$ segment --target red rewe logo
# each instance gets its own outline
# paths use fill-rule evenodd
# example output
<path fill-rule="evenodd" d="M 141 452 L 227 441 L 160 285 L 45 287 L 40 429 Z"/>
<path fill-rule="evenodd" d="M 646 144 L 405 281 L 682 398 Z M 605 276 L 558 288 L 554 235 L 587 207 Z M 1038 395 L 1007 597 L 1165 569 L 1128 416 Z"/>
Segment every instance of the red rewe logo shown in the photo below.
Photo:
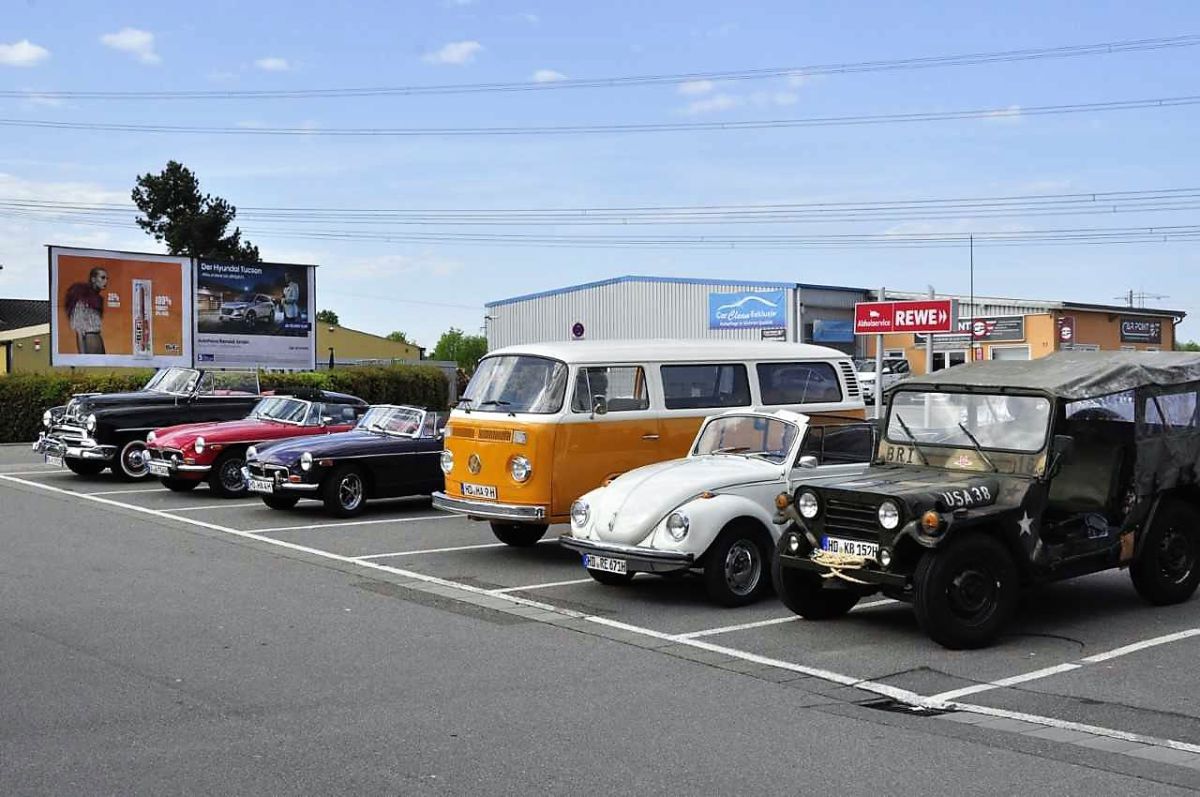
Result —
<path fill-rule="evenodd" d="M 855 307 L 855 334 L 912 333 L 929 333 L 950 332 L 954 330 L 956 321 L 956 307 L 953 298 L 915 301 L 858 303 Z"/>

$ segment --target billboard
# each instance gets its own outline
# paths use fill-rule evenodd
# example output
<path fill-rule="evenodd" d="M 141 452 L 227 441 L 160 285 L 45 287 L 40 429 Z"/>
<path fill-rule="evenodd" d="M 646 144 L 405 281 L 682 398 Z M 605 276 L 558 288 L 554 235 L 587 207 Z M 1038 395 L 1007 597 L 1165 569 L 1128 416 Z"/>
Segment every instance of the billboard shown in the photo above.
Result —
<path fill-rule="evenodd" d="M 1162 321 L 1139 318 L 1120 318 L 1120 342 L 1128 343 L 1162 344 Z"/>
<path fill-rule="evenodd" d="M 725 329 L 787 327 L 787 304 L 785 291 L 779 291 L 751 292 L 709 293 L 709 329 Z"/>
<path fill-rule="evenodd" d="M 55 366 L 160 367 L 192 365 L 191 267 L 189 258 L 51 246 L 49 250 L 49 291 L 51 306 L 51 364 Z"/>
<path fill-rule="evenodd" d="M 315 267 L 273 263 L 234 263 L 199 260 L 195 269 L 195 362 L 198 367 L 262 367 L 311 370 L 315 368 Z"/>

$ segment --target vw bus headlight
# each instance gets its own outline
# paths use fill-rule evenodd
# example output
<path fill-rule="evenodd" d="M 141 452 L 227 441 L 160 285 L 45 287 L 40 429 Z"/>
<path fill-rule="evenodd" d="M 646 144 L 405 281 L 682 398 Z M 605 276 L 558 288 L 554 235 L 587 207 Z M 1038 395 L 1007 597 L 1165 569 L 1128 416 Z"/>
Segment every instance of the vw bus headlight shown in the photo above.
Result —
<path fill-rule="evenodd" d="M 573 525 L 580 528 L 585 528 L 590 518 L 590 507 L 585 501 L 577 500 L 571 505 L 570 514 Z"/>
<path fill-rule="evenodd" d="M 202 437 L 197 437 L 194 443 L 194 449 L 197 454 L 201 454 L 205 451 L 206 445 L 206 440 Z"/>
<path fill-rule="evenodd" d="M 85 424 L 86 430 L 90 433 L 94 432 L 96 428 L 97 424 L 97 419 L 95 414 L 90 414 L 86 420 Z"/>
<path fill-rule="evenodd" d="M 518 482 L 524 482 L 528 480 L 532 471 L 531 465 L 528 459 L 520 454 L 512 458 L 509 463 L 509 467 L 512 478 Z"/>
<path fill-rule="evenodd" d="M 43 414 L 42 419 L 42 423 L 46 428 L 50 428 L 52 424 L 52 413 L 47 409 Z"/>
<path fill-rule="evenodd" d="M 672 539 L 677 542 L 681 541 L 687 536 L 690 526 L 690 520 L 687 515 L 679 512 L 673 512 L 668 517 L 666 521 L 666 528 Z"/>
<path fill-rule="evenodd" d="M 306 451 L 302 453 L 299 461 L 300 467 L 303 471 L 310 471 L 313 465 L 313 457 L 311 452 Z"/>
<path fill-rule="evenodd" d="M 891 501 L 885 501 L 880 506 L 878 510 L 878 517 L 880 525 L 887 530 L 893 530 L 898 527 L 900 520 L 900 513 L 896 504 Z"/>
<path fill-rule="evenodd" d="M 440 466 L 444 474 L 448 475 L 452 472 L 454 464 L 454 457 L 453 452 L 445 448 L 441 453 L 440 458 Z"/>
<path fill-rule="evenodd" d="M 816 494 L 811 491 L 804 491 L 798 497 L 796 503 L 797 508 L 801 516 L 808 520 L 814 519 L 819 514 L 820 508 L 820 503 Z"/>
<path fill-rule="evenodd" d="M 246 452 L 246 461 L 257 460 L 258 453 L 255 446 L 250 446 Z"/>
<path fill-rule="evenodd" d="M 156 434 L 153 430 L 147 436 L 146 440 L 148 444 L 153 444 L 156 440 Z"/>

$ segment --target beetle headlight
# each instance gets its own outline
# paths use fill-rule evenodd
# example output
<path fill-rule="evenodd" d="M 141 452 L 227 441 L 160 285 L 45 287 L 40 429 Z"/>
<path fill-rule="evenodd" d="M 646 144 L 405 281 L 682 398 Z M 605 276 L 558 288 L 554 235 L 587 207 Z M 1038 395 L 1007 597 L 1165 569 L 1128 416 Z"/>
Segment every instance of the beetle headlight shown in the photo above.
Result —
<path fill-rule="evenodd" d="M 878 517 L 880 525 L 887 530 L 893 530 L 900 524 L 900 513 L 896 504 L 891 501 L 884 501 L 880 506 L 878 510 Z"/>
<path fill-rule="evenodd" d="M 590 518 L 590 507 L 585 501 L 577 500 L 572 505 L 570 511 L 571 519 L 574 526 L 582 528 L 586 526 Z"/>
<path fill-rule="evenodd" d="M 687 515 L 679 512 L 673 512 L 668 517 L 666 521 L 666 528 L 671 537 L 677 542 L 682 541 L 688 533 L 690 526 L 690 520 Z"/>
<path fill-rule="evenodd" d="M 90 414 L 86 420 L 85 427 L 86 425 L 86 430 L 90 433 L 95 431 L 97 424 L 97 419 L 95 414 Z"/>
<path fill-rule="evenodd" d="M 256 460 L 258 452 L 255 446 L 250 446 L 246 452 L 246 457 L 247 461 Z"/>
<path fill-rule="evenodd" d="M 151 431 L 148 435 L 146 439 L 148 443 L 153 444 L 156 439 L 156 435 L 155 431 Z"/>
<path fill-rule="evenodd" d="M 206 445 L 206 440 L 202 437 L 197 437 L 194 443 L 194 449 L 197 454 L 201 454 L 205 451 Z"/>
<path fill-rule="evenodd" d="M 46 428 L 50 428 L 52 424 L 52 413 L 47 409 L 43 414 L 42 419 L 42 423 Z"/>
<path fill-rule="evenodd" d="M 299 461 L 300 466 L 303 471 L 310 471 L 313 465 L 313 458 L 311 452 L 306 451 L 301 454 Z"/>
<path fill-rule="evenodd" d="M 509 464 L 509 468 L 512 478 L 518 482 L 524 482 L 528 480 L 532 471 L 531 465 L 528 459 L 520 454 L 511 458 Z"/>
<path fill-rule="evenodd" d="M 446 449 L 441 452 L 440 459 L 440 466 L 444 474 L 448 475 L 452 472 L 454 464 L 454 456 L 452 451 Z"/>
<path fill-rule="evenodd" d="M 804 491 L 798 497 L 796 503 L 797 508 L 801 516 L 806 519 L 810 520 L 814 518 L 819 514 L 820 508 L 820 503 L 816 494 L 811 491 Z"/>

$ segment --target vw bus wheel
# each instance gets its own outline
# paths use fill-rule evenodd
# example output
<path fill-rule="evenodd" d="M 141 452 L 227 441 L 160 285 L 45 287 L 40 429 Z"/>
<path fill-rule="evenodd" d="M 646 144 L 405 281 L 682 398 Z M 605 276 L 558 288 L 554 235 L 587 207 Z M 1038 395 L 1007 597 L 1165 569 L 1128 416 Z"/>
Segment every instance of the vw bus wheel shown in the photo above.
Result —
<path fill-rule="evenodd" d="M 706 555 L 704 573 L 707 591 L 711 599 L 722 605 L 732 607 L 745 605 L 758 600 L 771 583 L 767 567 L 767 546 L 760 531 L 750 525 L 731 525 L 722 532 Z"/>
<path fill-rule="evenodd" d="M 165 477 L 160 479 L 160 482 L 163 486 L 172 491 L 181 493 L 190 492 L 196 488 L 201 483 L 197 480 Z"/>
<path fill-rule="evenodd" d="M 92 461 L 81 459 L 64 457 L 63 461 L 65 466 L 72 472 L 77 475 L 90 476 L 97 475 L 103 471 L 106 466 L 103 462 Z"/>
<path fill-rule="evenodd" d="M 815 573 L 783 568 L 777 551 L 773 557 L 772 574 L 776 591 L 783 604 L 794 613 L 811 621 L 834 619 L 843 616 L 855 606 L 861 597 L 860 593 L 851 589 L 833 588 L 824 586 L 825 579 Z"/>
<path fill-rule="evenodd" d="M 489 523 L 494 534 L 499 540 L 507 545 L 515 547 L 528 547 L 536 544 L 546 534 L 547 526 L 510 523 L 494 521 Z"/>
<path fill-rule="evenodd" d="M 289 510 L 293 508 L 298 504 L 299 498 L 295 496 L 287 495 L 279 495 L 273 494 L 271 495 L 262 495 L 261 497 L 264 504 L 270 508 L 276 510 Z"/>
<path fill-rule="evenodd" d="M 344 466 L 334 471 L 325 481 L 323 489 L 323 499 L 326 510 L 335 516 L 346 518 L 356 516 L 362 512 L 366 502 L 366 484 L 363 475 L 354 467 Z"/>
<path fill-rule="evenodd" d="M 1192 596 L 1200 583 L 1200 513 L 1185 504 L 1173 501 L 1162 505 L 1157 513 L 1136 560 L 1130 565 L 1130 575 L 1135 589 L 1144 600 L 1155 605 L 1170 605 L 1185 601 Z"/>
<path fill-rule="evenodd" d="M 1008 549 L 993 537 L 981 532 L 973 533 L 951 542 L 943 549 L 927 551 L 918 562 L 913 579 L 915 591 L 913 604 L 918 623 L 928 636 L 943 646 L 952 649 L 978 648 L 991 644 L 1015 612 L 1020 590 L 1018 570 Z"/>
<path fill-rule="evenodd" d="M 148 463 L 149 457 L 145 442 L 141 440 L 133 440 L 126 443 L 119 451 L 113 471 L 116 476 L 125 481 L 133 481 L 146 478 L 149 474 Z"/>
<path fill-rule="evenodd" d="M 214 463 L 209 475 L 208 482 L 211 490 L 222 498 L 238 498 L 247 494 L 248 488 L 241 469 L 245 466 L 244 454 L 236 451 L 226 451 Z"/>

